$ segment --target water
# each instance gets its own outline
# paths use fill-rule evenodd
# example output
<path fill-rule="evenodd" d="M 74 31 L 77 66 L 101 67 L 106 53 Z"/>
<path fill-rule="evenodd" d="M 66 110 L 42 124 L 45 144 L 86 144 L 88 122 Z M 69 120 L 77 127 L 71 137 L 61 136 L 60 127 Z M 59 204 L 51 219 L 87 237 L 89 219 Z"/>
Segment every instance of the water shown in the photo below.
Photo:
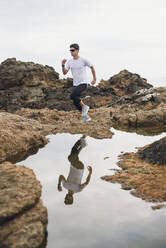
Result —
<path fill-rule="evenodd" d="M 47 248 L 102 248 L 122 248 L 166 248 L 166 209 L 155 210 L 157 211 L 152 210 L 153 203 L 147 203 L 142 200 L 131 195 L 129 191 L 122 190 L 120 184 L 114 184 L 101 180 L 99 177 L 113 173 L 110 168 L 118 168 L 116 164 L 118 155 L 122 152 L 136 151 L 136 147 L 141 147 L 165 136 L 165 133 L 155 136 L 145 136 L 113 130 L 115 134 L 112 139 L 97 140 L 86 136 L 87 146 L 82 149 L 79 155 L 79 159 L 84 165 L 84 173 L 82 183 L 85 182 L 88 173 L 87 166 L 92 166 L 92 174 L 90 182 L 81 192 L 74 194 L 74 201 L 72 205 L 65 205 L 64 200 L 67 190 L 62 187 L 64 191 L 60 192 L 57 189 L 59 175 L 63 175 L 66 179 L 69 172 L 70 164 L 68 157 L 74 144 L 82 137 L 82 135 L 60 134 L 47 136 L 50 141 L 46 147 L 42 149 L 36 154 L 17 164 L 32 168 L 38 178 L 43 186 L 42 194 L 43 204 L 47 207 L 49 220 L 48 227 L 48 237 Z"/>

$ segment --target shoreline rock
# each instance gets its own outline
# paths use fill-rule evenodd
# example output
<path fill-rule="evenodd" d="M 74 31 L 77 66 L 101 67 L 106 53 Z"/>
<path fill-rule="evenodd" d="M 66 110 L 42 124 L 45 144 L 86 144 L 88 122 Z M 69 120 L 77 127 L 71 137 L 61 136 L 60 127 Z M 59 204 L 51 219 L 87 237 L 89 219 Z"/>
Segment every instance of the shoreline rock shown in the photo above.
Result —
<path fill-rule="evenodd" d="M 162 130 L 166 130 L 166 87 L 160 87 L 158 88 L 152 88 L 147 90 L 143 90 L 135 92 L 133 95 L 129 96 L 125 96 L 121 98 L 110 106 L 110 117 L 112 125 L 116 127 L 116 126 L 124 128 L 125 127 L 136 127 L 134 128 L 141 127 L 151 127 L 151 128 L 160 126 Z"/>
<path fill-rule="evenodd" d="M 131 194 L 137 197 L 139 197 L 146 201 L 151 202 L 161 202 L 166 201 L 166 187 L 165 183 L 166 177 L 166 163 L 165 159 L 166 143 L 165 144 L 166 136 L 165 138 L 139 149 L 136 153 L 130 152 L 132 153 L 125 153 L 119 156 L 120 160 L 119 159 L 118 166 L 123 170 L 117 169 L 114 175 L 109 175 L 101 177 L 101 179 L 114 183 L 121 183 L 122 189 L 127 190 L 131 190 Z M 159 155 L 163 159 L 159 160 Z"/>
<path fill-rule="evenodd" d="M 84 123 L 80 123 L 81 117 L 80 113 L 77 111 L 68 111 L 70 112 L 45 109 L 38 110 L 32 109 L 27 109 L 23 108 L 14 112 L 18 115 L 23 116 L 26 118 L 30 119 L 32 118 L 36 120 L 42 125 L 44 125 L 48 123 L 53 127 L 51 131 L 52 134 L 61 133 L 82 134 L 98 139 L 107 138 L 112 138 L 113 133 L 110 129 L 111 127 L 110 125 L 109 108 L 103 107 L 99 107 L 101 108 L 89 110 L 89 116 L 91 116 L 92 120 L 88 122 Z"/>
<path fill-rule="evenodd" d="M 9 162 L 5 162 L 0 164 L 0 173 L 1 177 L 0 186 L 0 247 L 6 247 L 11 248 L 20 247 L 35 248 L 39 247 L 42 243 L 45 237 L 48 218 L 47 215 L 47 211 L 45 207 L 44 208 L 40 199 L 41 193 L 41 186 L 40 182 L 36 179 L 35 175 L 32 170 L 23 166 L 17 166 Z"/>
<path fill-rule="evenodd" d="M 48 141 L 45 137 L 46 134 L 50 132 L 51 128 L 49 125 L 42 125 L 38 122 L 37 121 L 24 118 L 21 116 L 12 114 L 5 112 L 0 112 L 0 162 L 7 161 L 14 161 L 18 154 L 22 155 L 22 159 L 24 159 L 28 153 L 36 151 L 41 147 L 42 147 L 48 143 Z"/>

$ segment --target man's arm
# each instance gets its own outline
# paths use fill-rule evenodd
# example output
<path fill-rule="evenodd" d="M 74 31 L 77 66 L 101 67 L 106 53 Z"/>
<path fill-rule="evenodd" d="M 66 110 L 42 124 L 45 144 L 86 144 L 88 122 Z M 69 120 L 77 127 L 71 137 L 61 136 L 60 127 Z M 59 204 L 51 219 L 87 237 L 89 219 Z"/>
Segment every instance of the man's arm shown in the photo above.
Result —
<path fill-rule="evenodd" d="M 88 168 L 89 173 L 86 179 L 85 183 L 84 183 L 80 185 L 82 190 L 86 185 L 88 185 L 91 177 L 92 171 L 92 167 L 90 166 L 86 167 Z"/>
<path fill-rule="evenodd" d="M 93 86 L 96 82 L 96 73 L 94 67 L 95 66 L 91 66 L 90 68 L 93 76 L 93 79 L 91 83 Z"/>
<path fill-rule="evenodd" d="M 62 180 L 66 181 L 65 177 L 62 175 L 59 176 L 58 185 L 58 191 L 62 191 L 62 189 L 61 184 Z"/>
<path fill-rule="evenodd" d="M 68 71 L 68 70 L 65 69 L 65 64 L 67 60 L 65 59 L 63 59 L 62 62 L 62 71 L 64 75 L 66 75 Z"/>

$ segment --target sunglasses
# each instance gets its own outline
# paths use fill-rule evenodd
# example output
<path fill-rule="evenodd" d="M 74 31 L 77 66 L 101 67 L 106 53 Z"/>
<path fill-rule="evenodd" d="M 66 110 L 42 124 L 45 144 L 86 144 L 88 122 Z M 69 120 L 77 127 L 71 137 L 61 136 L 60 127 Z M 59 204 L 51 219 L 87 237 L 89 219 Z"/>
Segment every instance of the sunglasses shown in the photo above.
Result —
<path fill-rule="evenodd" d="M 70 49 L 70 52 L 74 52 L 76 50 L 74 49 Z"/>

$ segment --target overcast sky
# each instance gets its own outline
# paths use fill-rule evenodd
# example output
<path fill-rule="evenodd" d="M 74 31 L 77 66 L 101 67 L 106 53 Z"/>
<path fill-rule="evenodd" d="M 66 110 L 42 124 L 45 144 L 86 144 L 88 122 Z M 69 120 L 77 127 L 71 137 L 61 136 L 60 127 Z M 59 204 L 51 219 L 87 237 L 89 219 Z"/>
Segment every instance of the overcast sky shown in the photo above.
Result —
<path fill-rule="evenodd" d="M 98 82 L 102 79 L 107 79 L 124 69 L 140 74 L 143 77 L 147 78 L 149 83 L 157 86 L 166 85 L 166 72 L 165 68 L 166 62 L 166 33 L 165 29 L 166 17 L 166 0 L 64 0 L 14 0 L 0 0 L 0 31 L 1 35 L 0 42 L 1 53 L 0 62 L 4 61 L 6 58 L 15 57 L 19 60 L 26 61 L 31 61 L 45 65 L 49 65 L 54 67 L 56 71 L 60 73 L 60 77 L 63 77 L 61 71 L 61 60 L 70 58 L 69 45 L 74 42 L 80 43 L 80 55 L 86 58 L 95 66 Z"/>

